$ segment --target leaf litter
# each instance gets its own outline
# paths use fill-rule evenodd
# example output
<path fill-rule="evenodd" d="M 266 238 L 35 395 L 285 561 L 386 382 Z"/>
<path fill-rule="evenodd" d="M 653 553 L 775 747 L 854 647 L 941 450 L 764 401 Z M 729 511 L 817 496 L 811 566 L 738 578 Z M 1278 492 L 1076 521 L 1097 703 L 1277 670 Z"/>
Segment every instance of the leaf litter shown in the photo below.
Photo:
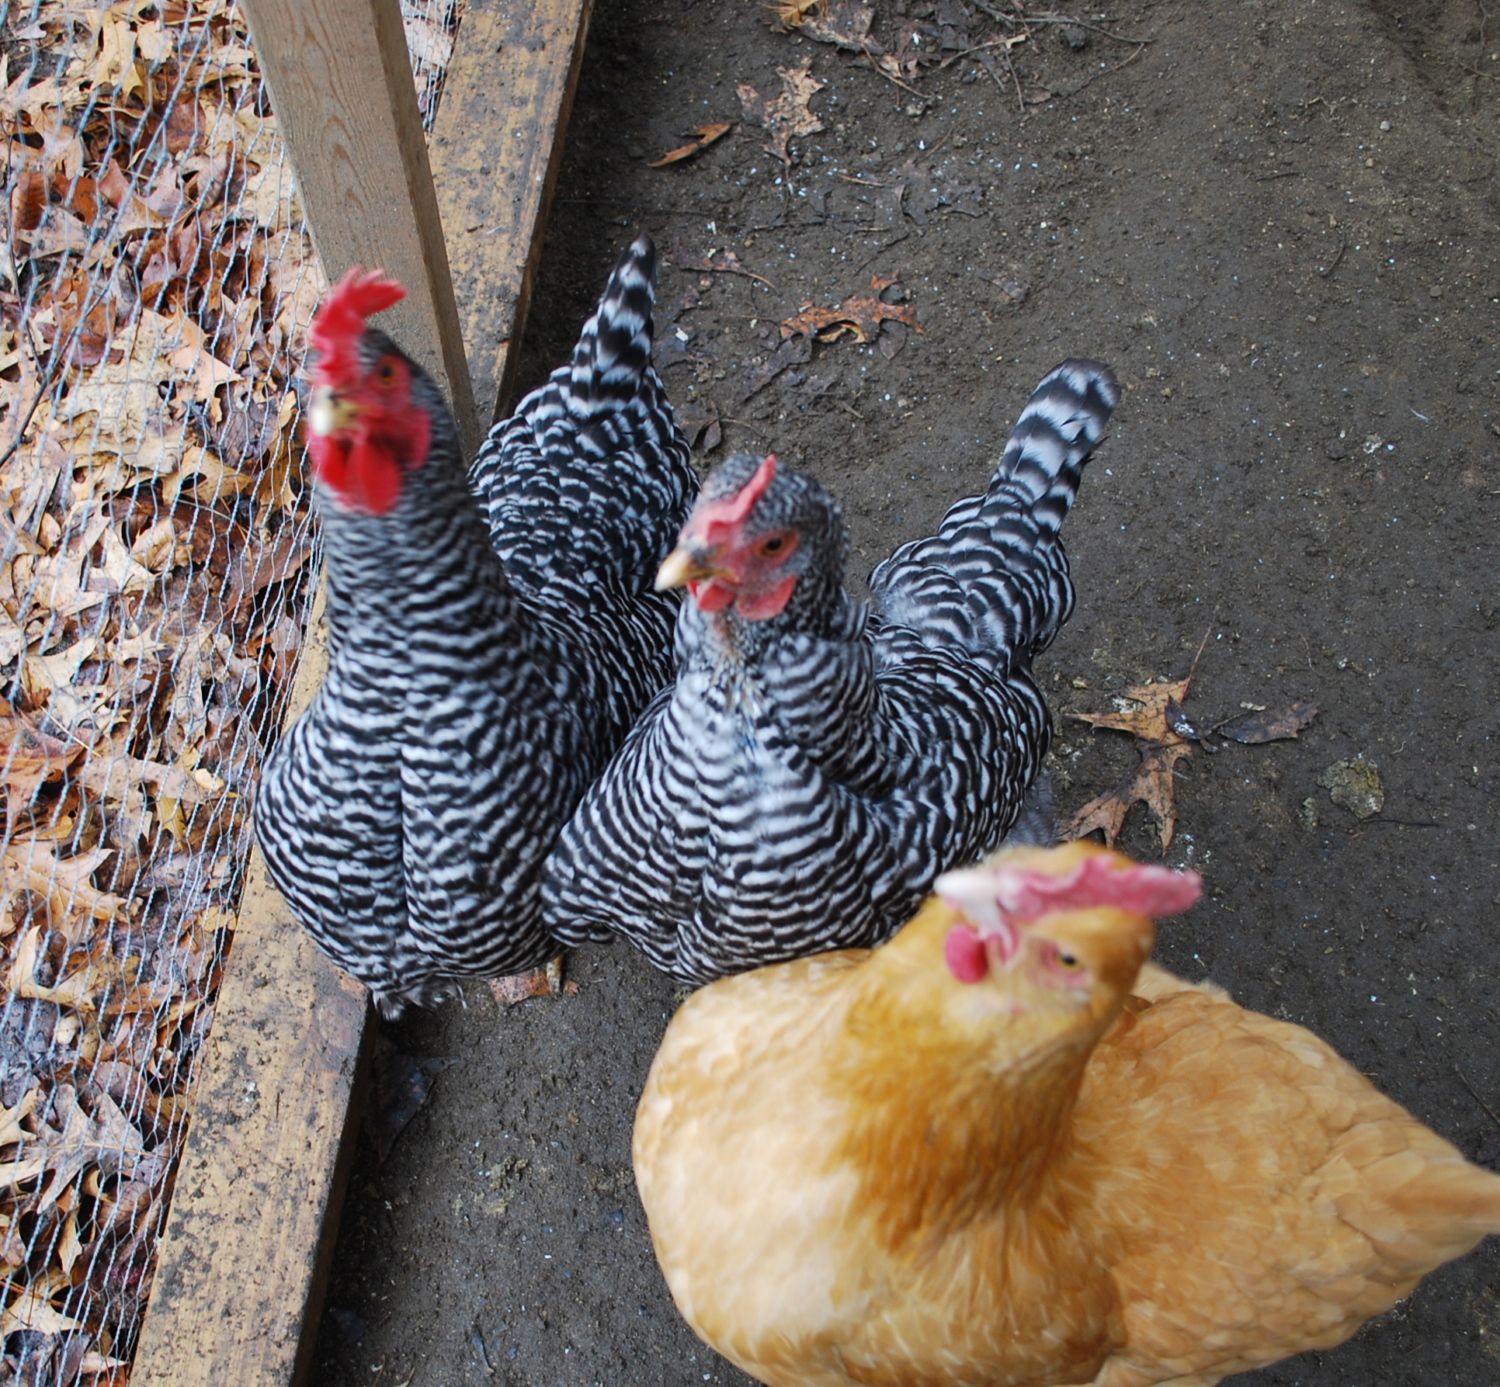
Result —
<path fill-rule="evenodd" d="M 1099 831 L 1108 846 L 1115 846 L 1135 805 L 1143 804 L 1155 820 L 1162 856 L 1168 851 L 1177 828 L 1176 783 L 1177 767 L 1199 746 L 1211 754 L 1229 743 L 1249 745 L 1294 738 L 1319 714 L 1316 705 L 1302 700 L 1280 710 L 1255 709 L 1248 715 L 1224 721 L 1201 734 L 1184 707 L 1210 633 L 1206 633 L 1186 676 L 1178 680 L 1127 687 L 1115 696 L 1117 704 L 1130 705 L 1111 712 L 1069 714 L 1097 728 L 1128 733 L 1138 754 L 1135 767 L 1109 790 L 1082 806 L 1062 830 L 1062 837 L 1071 841 Z"/>
<path fill-rule="evenodd" d="M 0 783 L 5 799 L 0 926 L 0 1378 L 104 1385 L 124 1383 L 149 1288 L 154 1247 L 185 1133 L 195 1062 L 206 1037 L 249 844 L 249 811 L 262 755 L 279 727 L 301 641 L 315 542 L 304 481 L 299 372 L 307 323 L 326 285 L 291 190 L 290 173 L 239 11 L 207 0 L 127 0 L 104 6 L 41 0 L 11 27 L 0 63 L 0 132 L 7 144 L 7 196 L 0 199 L 0 624 Z M 445 31 L 423 20 L 413 60 L 445 62 Z"/>

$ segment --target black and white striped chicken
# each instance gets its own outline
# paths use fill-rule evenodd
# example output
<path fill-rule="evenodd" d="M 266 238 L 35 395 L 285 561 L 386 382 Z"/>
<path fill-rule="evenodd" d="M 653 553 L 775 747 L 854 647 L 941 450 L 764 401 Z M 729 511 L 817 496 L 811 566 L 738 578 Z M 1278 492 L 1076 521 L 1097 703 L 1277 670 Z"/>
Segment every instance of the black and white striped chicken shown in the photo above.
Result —
<path fill-rule="evenodd" d="M 904 545 L 872 573 L 873 613 L 843 588 L 847 538 L 839 506 L 820 484 L 769 457 L 733 456 L 709 477 L 657 586 L 691 588 L 676 627 L 676 686 L 661 692 L 559 838 L 543 891 L 552 928 L 567 943 L 622 933 L 661 968 L 695 982 L 820 950 L 875 944 L 907 920 L 938 874 L 993 850 L 1016 822 L 1051 738 L 1048 711 L 1029 669 L 1071 612 L 1074 595 L 1059 531 L 1119 394 L 1111 371 L 1096 362 L 1070 359 L 1044 378 L 1022 413 L 986 492 L 954 504 L 933 536 Z"/>
<path fill-rule="evenodd" d="M 321 306 L 310 335 L 317 352 L 310 440 L 327 558 L 330 649 L 326 680 L 310 707 L 268 759 L 255 811 L 256 832 L 275 882 L 322 950 L 371 989 L 384 1016 L 441 1000 L 458 978 L 495 976 L 541 965 L 558 950 L 541 920 L 540 871 L 557 833 L 653 694 L 669 680 L 677 594 L 653 592 L 653 576 L 687 515 L 697 480 L 650 357 L 655 251 L 643 237 L 622 256 L 568 363 L 489 433 L 467 477 L 451 413 L 433 381 L 366 318 L 403 297 L 395 283 L 352 271 Z"/>

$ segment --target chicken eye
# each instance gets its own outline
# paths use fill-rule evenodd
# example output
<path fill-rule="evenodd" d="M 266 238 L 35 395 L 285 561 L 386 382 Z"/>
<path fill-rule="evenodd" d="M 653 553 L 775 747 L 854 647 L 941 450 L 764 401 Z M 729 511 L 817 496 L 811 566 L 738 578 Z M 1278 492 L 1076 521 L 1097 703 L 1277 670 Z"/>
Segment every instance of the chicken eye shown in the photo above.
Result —
<path fill-rule="evenodd" d="M 389 358 L 385 358 L 378 363 L 375 374 L 378 382 L 383 386 L 388 387 L 394 385 L 397 379 L 397 370 L 394 362 Z"/>
<path fill-rule="evenodd" d="M 1072 971 L 1082 967 L 1081 962 L 1075 955 L 1060 950 L 1055 957 L 1057 964 L 1063 969 Z"/>
<path fill-rule="evenodd" d="M 786 537 L 782 535 L 774 535 L 763 541 L 759 547 L 759 553 L 764 556 L 771 557 L 781 552 L 786 547 Z"/>

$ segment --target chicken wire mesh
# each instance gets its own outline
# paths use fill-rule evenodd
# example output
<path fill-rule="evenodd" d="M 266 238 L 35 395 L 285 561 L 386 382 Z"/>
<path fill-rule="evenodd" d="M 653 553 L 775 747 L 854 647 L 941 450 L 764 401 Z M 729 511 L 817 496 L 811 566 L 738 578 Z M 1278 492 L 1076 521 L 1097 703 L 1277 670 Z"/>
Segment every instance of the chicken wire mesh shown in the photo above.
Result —
<path fill-rule="evenodd" d="M 261 760 L 285 716 L 317 559 L 300 433 L 304 333 L 324 285 L 241 9 L 225 0 L 36 0 L 0 4 L 0 128 L 7 143 L 0 260 L 0 774 L 5 807 L 0 864 L 0 1385 L 125 1383 L 188 1118 L 195 1063 L 206 1038 L 250 844 L 250 807 Z M 429 128 L 458 18 L 455 0 L 403 0 L 414 75 Z"/>

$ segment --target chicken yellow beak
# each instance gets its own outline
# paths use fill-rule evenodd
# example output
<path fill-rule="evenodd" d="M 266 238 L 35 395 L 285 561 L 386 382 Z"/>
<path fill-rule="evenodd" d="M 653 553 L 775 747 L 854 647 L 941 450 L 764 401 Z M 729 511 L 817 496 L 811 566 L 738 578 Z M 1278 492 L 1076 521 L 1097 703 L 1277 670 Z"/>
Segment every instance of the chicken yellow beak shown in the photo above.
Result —
<path fill-rule="evenodd" d="M 688 544 L 681 544 L 664 559 L 655 578 L 654 587 L 659 592 L 683 586 L 691 582 L 731 576 L 727 570 L 715 563 L 713 551 L 705 551 Z"/>
<path fill-rule="evenodd" d="M 335 392 L 331 387 L 324 386 L 316 389 L 311 398 L 308 418 L 311 431 L 316 437 L 329 437 L 352 427 L 358 419 L 360 412 L 357 404 Z"/>

